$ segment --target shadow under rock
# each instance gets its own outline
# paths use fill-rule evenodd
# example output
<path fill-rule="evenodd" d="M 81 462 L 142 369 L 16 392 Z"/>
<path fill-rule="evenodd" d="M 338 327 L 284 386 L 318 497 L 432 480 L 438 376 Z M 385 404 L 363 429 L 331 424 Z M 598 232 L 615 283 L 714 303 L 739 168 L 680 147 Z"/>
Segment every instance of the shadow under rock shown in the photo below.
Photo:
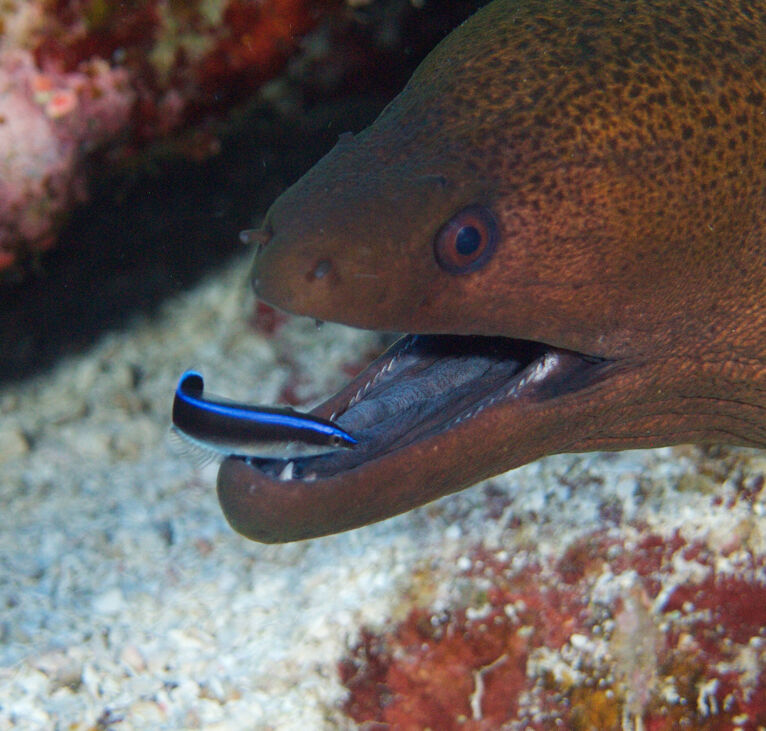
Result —
<path fill-rule="evenodd" d="M 128 180 L 126 175 L 102 176 L 95 186 L 90 203 L 74 211 L 55 248 L 36 263 L 36 271 L 22 281 L 0 284 L 0 382 L 19 380 L 52 365 L 61 356 L 82 350 L 107 330 L 123 327 L 136 312 L 151 312 L 168 297 L 186 288 L 242 248 L 237 233 L 259 221 L 278 194 L 332 147 L 341 131 L 362 129 L 373 119 L 385 101 L 366 98 L 324 105 L 289 127 L 272 113 L 258 110 L 222 141 L 221 153 L 203 162 L 173 159 Z"/>

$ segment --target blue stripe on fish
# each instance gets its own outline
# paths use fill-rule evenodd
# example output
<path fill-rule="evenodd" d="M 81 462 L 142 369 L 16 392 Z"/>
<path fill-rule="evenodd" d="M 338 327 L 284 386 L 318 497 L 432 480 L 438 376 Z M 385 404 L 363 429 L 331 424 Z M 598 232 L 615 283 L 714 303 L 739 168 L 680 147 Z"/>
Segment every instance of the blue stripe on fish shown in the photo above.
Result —
<path fill-rule="evenodd" d="M 231 402 L 224 399 L 203 397 L 204 381 L 200 373 L 188 370 L 180 379 L 174 397 L 172 418 L 174 429 L 196 445 L 225 454 L 249 457 L 272 456 L 276 453 L 291 456 L 304 456 L 342 448 L 352 448 L 358 441 L 331 421 L 299 412 L 289 408 L 257 406 Z"/>

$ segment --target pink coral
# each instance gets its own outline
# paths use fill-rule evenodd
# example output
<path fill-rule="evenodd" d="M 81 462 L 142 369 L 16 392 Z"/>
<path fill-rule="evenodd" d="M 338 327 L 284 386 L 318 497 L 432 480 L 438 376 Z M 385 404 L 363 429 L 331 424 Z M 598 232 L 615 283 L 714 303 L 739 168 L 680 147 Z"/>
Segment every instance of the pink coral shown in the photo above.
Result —
<path fill-rule="evenodd" d="M 20 255 L 38 252 L 52 246 L 61 221 L 74 204 L 84 199 L 87 183 L 82 163 L 95 148 L 125 140 L 125 152 L 167 135 L 240 101 L 280 70 L 304 33 L 315 25 L 324 11 L 339 0 L 265 0 L 257 3 L 226 0 L 216 3 L 162 3 L 152 0 L 118 4 L 101 0 L 31 0 L 21 3 L 9 2 L 0 8 L 0 270 L 9 267 Z M 194 148 L 179 146 L 179 153 L 195 156 L 215 154 L 219 144 L 202 130 Z"/>
<path fill-rule="evenodd" d="M 41 251 L 52 245 L 59 222 L 73 204 L 85 199 L 85 180 L 79 164 L 81 149 L 91 149 L 119 131 L 134 101 L 134 95 L 126 83 L 125 73 L 102 62 L 94 62 L 75 72 L 40 73 L 30 53 L 22 49 L 0 52 L 0 269 L 14 262 L 17 250 Z"/>

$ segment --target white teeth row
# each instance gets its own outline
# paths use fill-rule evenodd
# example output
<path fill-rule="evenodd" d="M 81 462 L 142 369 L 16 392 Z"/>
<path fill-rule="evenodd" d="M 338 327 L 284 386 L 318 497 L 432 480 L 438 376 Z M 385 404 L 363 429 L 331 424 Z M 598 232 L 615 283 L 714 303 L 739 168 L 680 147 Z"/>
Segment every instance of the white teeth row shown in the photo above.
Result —
<path fill-rule="evenodd" d="M 278 477 L 279 481 L 285 481 L 292 480 L 294 476 L 294 461 L 289 461 L 283 468 Z M 302 478 L 303 481 L 308 482 L 314 482 L 318 478 L 317 473 L 312 471 L 313 472 L 307 472 Z"/>
<path fill-rule="evenodd" d="M 412 348 L 418 336 L 413 336 L 407 344 L 394 354 L 387 364 L 380 369 L 374 376 L 363 385 L 349 401 L 343 410 L 344 412 L 359 402 L 368 391 L 375 385 L 376 385 L 382 376 L 391 371 L 394 365 L 401 357 L 405 353 Z M 335 420 L 339 414 L 335 410 L 330 417 L 331 421 Z"/>
<path fill-rule="evenodd" d="M 536 382 L 544 380 L 557 365 L 559 365 L 560 358 L 558 353 L 546 352 L 541 361 L 540 360 L 527 378 Z"/>
<path fill-rule="evenodd" d="M 395 354 L 364 386 L 360 388 L 349 402 L 344 411 L 351 407 L 359 401 L 384 375 L 392 370 L 394 365 L 400 357 L 412 347 L 417 337 L 413 337 L 410 341 Z M 293 461 L 289 461 L 284 466 L 278 476 L 279 481 L 288 481 L 293 479 L 295 466 Z M 317 473 L 311 472 L 302 477 L 303 481 L 312 482 L 317 479 Z M 329 420 L 335 420 L 337 417 L 337 412 L 333 412 Z"/>
<path fill-rule="evenodd" d="M 358 402 L 373 386 L 377 384 L 382 376 L 391 370 L 397 357 L 396 355 L 369 380 L 359 389 L 349 402 L 347 408 L 349 408 Z"/>
<path fill-rule="evenodd" d="M 446 430 L 462 421 L 473 418 L 486 408 L 501 400 L 509 398 L 515 395 L 529 383 L 535 383 L 544 380 L 559 362 L 559 356 L 554 353 L 545 353 L 542 359 L 536 363 L 532 370 L 518 381 L 511 386 L 508 390 L 501 394 L 494 396 L 471 411 L 462 414 L 449 422 L 443 429 Z"/>

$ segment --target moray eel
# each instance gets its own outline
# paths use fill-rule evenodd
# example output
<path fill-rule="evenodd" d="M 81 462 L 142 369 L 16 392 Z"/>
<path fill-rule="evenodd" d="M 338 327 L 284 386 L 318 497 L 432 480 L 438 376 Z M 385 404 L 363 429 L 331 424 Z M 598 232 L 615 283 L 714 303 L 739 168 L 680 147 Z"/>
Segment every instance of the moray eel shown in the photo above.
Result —
<path fill-rule="evenodd" d="M 410 509 L 551 453 L 626 449 L 685 443 L 722 443 L 766 447 L 766 2 L 718 0 L 494 0 L 446 38 L 423 62 L 405 88 L 365 132 L 342 135 L 334 149 L 272 205 L 260 230 L 245 236 L 257 244 L 252 280 L 257 296 L 290 312 L 367 328 L 411 333 L 315 411 L 360 439 L 355 450 L 294 461 L 293 479 L 279 480 L 280 462 L 225 460 L 219 471 L 217 495 L 233 528 L 258 542 L 290 541 L 351 529 Z"/>

